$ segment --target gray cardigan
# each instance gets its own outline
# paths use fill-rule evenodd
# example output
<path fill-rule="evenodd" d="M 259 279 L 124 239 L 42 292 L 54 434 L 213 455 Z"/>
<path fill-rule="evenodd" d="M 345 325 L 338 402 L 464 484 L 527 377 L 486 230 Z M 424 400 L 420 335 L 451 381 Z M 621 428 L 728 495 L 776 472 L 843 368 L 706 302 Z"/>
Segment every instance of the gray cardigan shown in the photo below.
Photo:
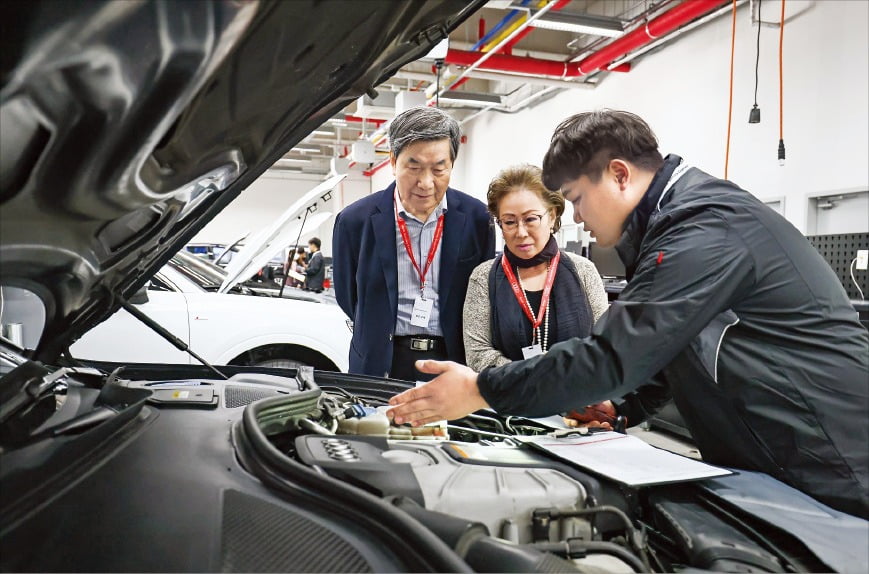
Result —
<path fill-rule="evenodd" d="M 478 372 L 489 366 L 501 366 L 512 361 L 492 346 L 488 275 L 495 260 L 488 260 L 477 266 L 471 274 L 463 310 L 464 341 L 467 365 Z M 593 264 L 587 259 L 571 253 L 565 252 L 574 264 L 578 278 L 588 298 L 595 322 L 608 308 L 607 296 L 601 278 Z"/>

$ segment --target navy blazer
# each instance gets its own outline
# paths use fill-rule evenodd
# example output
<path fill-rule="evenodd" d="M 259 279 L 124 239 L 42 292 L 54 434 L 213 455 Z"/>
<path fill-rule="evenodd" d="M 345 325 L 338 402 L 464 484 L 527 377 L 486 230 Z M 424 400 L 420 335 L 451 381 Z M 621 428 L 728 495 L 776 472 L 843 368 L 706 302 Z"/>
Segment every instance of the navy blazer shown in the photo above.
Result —
<path fill-rule="evenodd" d="M 338 303 L 354 324 L 349 360 L 349 372 L 387 377 L 392 361 L 392 342 L 397 314 L 397 248 L 393 182 L 389 187 L 359 200 L 344 208 L 337 216 L 333 232 L 333 282 Z M 462 328 L 462 312 L 470 274 L 476 266 L 494 256 L 494 228 L 483 202 L 449 187 L 446 193 L 447 203 L 441 249 L 438 285 L 440 320 L 448 358 L 461 363 L 465 361 Z"/>

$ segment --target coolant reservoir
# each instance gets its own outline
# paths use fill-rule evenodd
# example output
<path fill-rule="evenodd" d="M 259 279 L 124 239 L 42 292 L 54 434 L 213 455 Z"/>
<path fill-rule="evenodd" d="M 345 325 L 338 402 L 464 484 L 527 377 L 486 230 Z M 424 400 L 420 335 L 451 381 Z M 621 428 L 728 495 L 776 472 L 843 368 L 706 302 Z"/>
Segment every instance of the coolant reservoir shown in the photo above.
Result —
<path fill-rule="evenodd" d="M 392 425 L 386 414 L 378 409 L 378 411 L 360 418 L 354 417 L 347 418 L 339 421 L 337 433 L 345 435 L 381 436 L 393 439 L 416 440 L 440 440 L 447 439 L 448 435 L 445 421 L 424 425 L 419 427 L 399 426 Z"/>

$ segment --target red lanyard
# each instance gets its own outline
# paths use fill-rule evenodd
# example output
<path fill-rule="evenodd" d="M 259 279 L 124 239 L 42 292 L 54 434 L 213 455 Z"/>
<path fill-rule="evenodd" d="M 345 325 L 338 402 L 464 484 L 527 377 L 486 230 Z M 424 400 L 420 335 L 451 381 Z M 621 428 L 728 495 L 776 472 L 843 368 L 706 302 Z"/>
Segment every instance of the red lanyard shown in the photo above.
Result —
<path fill-rule="evenodd" d="M 534 329 L 538 328 L 541 324 L 548 304 L 558 265 L 560 258 L 560 251 L 557 251 L 555 255 L 552 259 L 546 277 L 540 306 L 536 320 L 535 319 L 531 308 L 508 261 L 503 256 L 501 262 L 504 273 L 508 280 L 515 296 L 525 314 L 531 323 Z"/>
<path fill-rule="evenodd" d="M 397 206 L 396 207 L 396 220 L 404 246 L 413 265 L 419 276 L 421 293 L 424 290 L 426 283 L 425 279 L 437 252 L 443 231 L 444 219 L 443 213 L 438 217 L 437 224 L 427 258 L 425 268 L 421 270 L 415 259 L 412 248 L 409 234 L 406 223 L 403 218 L 398 215 Z"/>

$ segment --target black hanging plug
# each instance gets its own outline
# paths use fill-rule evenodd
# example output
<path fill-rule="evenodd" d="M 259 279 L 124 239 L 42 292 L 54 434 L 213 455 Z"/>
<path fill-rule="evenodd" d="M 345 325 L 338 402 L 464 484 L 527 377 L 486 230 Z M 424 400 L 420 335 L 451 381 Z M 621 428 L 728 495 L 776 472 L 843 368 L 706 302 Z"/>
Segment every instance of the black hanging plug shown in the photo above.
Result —
<path fill-rule="evenodd" d="M 756 102 L 750 112 L 748 123 L 753 124 L 760 123 L 761 119 L 761 112 Z"/>

